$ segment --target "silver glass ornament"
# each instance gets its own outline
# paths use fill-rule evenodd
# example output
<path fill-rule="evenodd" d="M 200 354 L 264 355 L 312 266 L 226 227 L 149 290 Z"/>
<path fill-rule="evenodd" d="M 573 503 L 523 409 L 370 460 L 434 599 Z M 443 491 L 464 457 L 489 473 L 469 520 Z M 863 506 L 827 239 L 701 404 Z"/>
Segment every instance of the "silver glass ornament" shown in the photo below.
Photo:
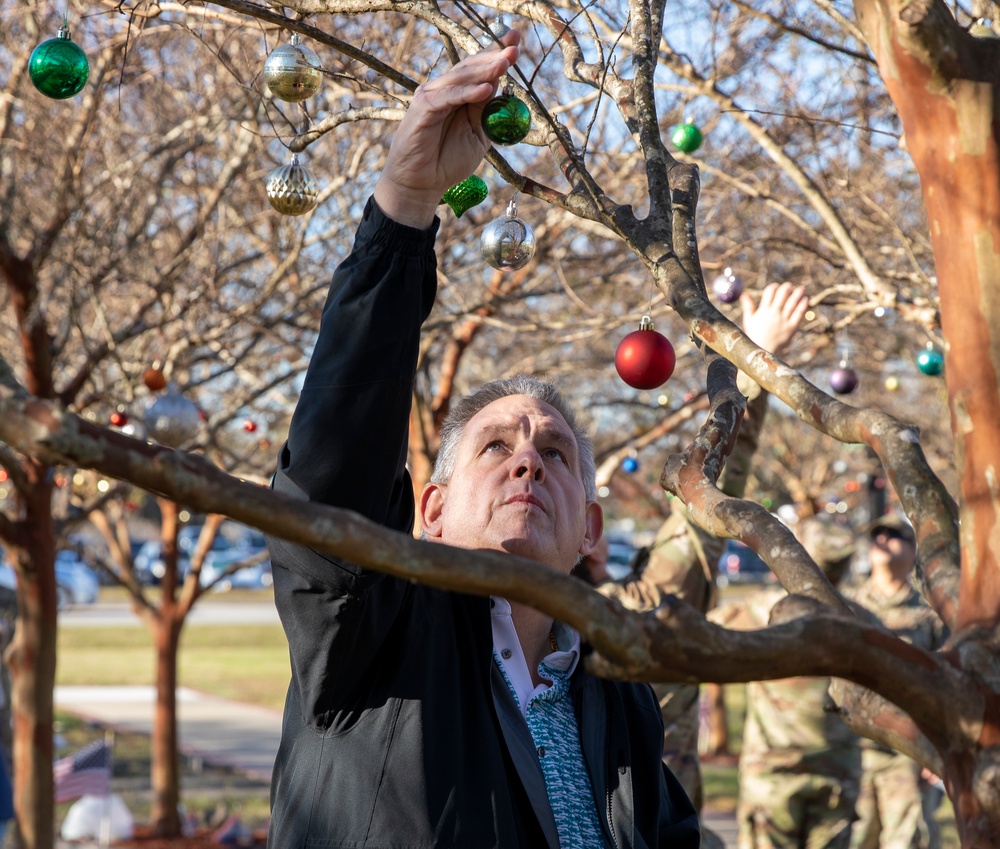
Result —
<path fill-rule="evenodd" d="M 322 81 L 322 73 L 318 55 L 310 48 L 302 43 L 298 34 L 293 32 L 290 43 L 277 47 L 267 58 L 264 67 L 264 80 L 274 97 L 289 102 L 302 102 L 319 91 Z"/>
<path fill-rule="evenodd" d="M 503 217 L 495 220 L 485 227 L 481 236 L 481 252 L 484 259 L 491 267 L 503 271 L 518 269 L 527 264 L 532 258 L 535 248 L 534 235 L 530 227 L 517 217 L 517 210 L 515 202 L 511 200 Z"/>
<path fill-rule="evenodd" d="M 175 388 L 171 387 L 163 394 L 158 396 L 148 409 L 145 416 L 145 425 L 148 436 L 161 444 L 175 448 L 180 447 L 192 441 L 198 434 L 200 419 L 198 407 Z"/>
<path fill-rule="evenodd" d="M 480 39 L 480 43 L 485 47 L 489 47 L 495 44 L 503 38 L 511 29 L 505 22 L 503 15 L 500 15 L 490 23 L 488 28 L 489 32 Z"/>
<path fill-rule="evenodd" d="M 314 209 L 318 202 L 319 188 L 317 180 L 309 169 L 299 164 L 297 154 L 292 154 L 290 165 L 280 166 L 272 171 L 267 178 L 266 191 L 269 202 L 274 209 L 285 215 L 302 215 Z"/>

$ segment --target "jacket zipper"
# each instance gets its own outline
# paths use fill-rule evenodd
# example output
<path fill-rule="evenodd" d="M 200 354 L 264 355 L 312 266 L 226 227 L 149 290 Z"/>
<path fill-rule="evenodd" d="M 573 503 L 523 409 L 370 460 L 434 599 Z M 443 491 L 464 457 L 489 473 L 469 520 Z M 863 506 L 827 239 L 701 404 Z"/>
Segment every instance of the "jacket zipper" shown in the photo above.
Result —
<path fill-rule="evenodd" d="M 604 695 L 606 714 L 605 753 L 607 821 L 614 848 L 618 849 L 618 843 L 613 820 L 613 813 L 612 770 L 617 768 L 612 765 L 611 754 L 611 736 L 612 722 L 610 701 L 606 687 L 602 687 Z"/>

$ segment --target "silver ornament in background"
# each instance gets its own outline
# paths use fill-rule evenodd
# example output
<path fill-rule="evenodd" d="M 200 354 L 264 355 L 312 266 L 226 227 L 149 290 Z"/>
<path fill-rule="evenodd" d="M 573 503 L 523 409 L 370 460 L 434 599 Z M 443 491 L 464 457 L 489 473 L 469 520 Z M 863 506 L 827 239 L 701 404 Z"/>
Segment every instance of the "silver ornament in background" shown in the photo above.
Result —
<path fill-rule="evenodd" d="M 302 102 L 319 91 L 322 81 L 322 73 L 318 55 L 310 48 L 302 44 L 298 33 L 293 33 L 289 43 L 278 47 L 265 59 L 264 72 L 264 81 L 274 97 L 287 102 Z"/>
<path fill-rule="evenodd" d="M 158 396 L 148 409 L 145 416 L 145 424 L 148 437 L 168 447 L 178 448 L 190 442 L 197 436 L 200 424 L 199 408 L 172 386 L 165 393 Z"/>
<path fill-rule="evenodd" d="M 527 264 L 532 258 L 535 248 L 534 235 L 530 227 L 517 217 L 516 203 L 511 199 L 504 217 L 497 219 L 486 226 L 481 234 L 481 252 L 484 259 L 491 267 L 503 271 L 518 269 Z"/>
<path fill-rule="evenodd" d="M 510 28 L 505 21 L 503 15 L 500 15 L 489 24 L 489 34 L 484 35 L 479 41 L 484 47 L 488 47 L 492 46 L 510 32 Z"/>
<path fill-rule="evenodd" d="M 298 155 L 292 154 L 290 165 L 280 166 L 269 174 L 266 184 L 266 193 L 271 206 L 280 213 L 287 215 L 302 215 L 314 209 L 318 202 L 319 188 L 317 180 L 309 169 L 298 164 Z"/>

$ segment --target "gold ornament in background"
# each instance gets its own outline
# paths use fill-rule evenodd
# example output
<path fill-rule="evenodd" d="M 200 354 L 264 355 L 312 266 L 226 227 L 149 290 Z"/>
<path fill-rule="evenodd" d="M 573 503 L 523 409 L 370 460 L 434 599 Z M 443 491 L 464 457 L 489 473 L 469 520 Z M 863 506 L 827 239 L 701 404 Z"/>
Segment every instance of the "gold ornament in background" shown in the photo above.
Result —
<path fill-rule="evenodd" d="M 298 33 L 293 33 L 289 44 L 279 46 L 267 57 L 264 67 L 264 81 L 274 97 L 287 102 L 302 102 L 319 91 L 322 81 L 322 73 L 318 56 L 312 49 L 302 44 Z"/>
<path fill-rule="evenodd" d="M 319 188 L 317 180 L 309 169 L 298 164 L 298 155 L 292 154 L 290 165 L 280 166 L 269 174 L 266 184 L 266 192 L 271 206 L 280 213 L 286 215 L 302 215 L 314 209 L 318 202 Z"/>

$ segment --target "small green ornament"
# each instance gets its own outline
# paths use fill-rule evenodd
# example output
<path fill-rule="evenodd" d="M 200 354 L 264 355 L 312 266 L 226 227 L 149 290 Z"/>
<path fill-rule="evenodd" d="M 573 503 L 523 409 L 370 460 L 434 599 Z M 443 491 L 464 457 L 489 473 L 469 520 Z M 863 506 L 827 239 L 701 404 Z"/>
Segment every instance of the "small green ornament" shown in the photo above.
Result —
<path fill-rule="evenodd" d="M 44 95 L 53 99 L 64 99 L 74 96 L 82 90 L 89 78 L 89 63 L 83 50 L 70 39 L 68 25 L 64 22 L 60 28 L 57 37 L 39 44 L 33 51 L 29 59 L 29 76 L 36 89 Z"/>
<path fill-rule="evenodd" d="M 531 127 L 530 111 L 525 103 L 511 93 L 506 92 L 492 99 L 486 106 L 482 114 L 482 126 L 486 135 L 492 142 L 502 145 L 513 145 L 524 139 Z"/>
<path fill-rule="evenodd" d="M 463 181 L 448 189 L 441 200 L 450 206 L 458 217 L 462 216 L 465 212 L 484 201 L 488 196 L 488 185 L 476 175 L 472 175 Z"/>
<path fill-rule="evenodd" d="M 703 140 L 703 135 L 699 128 L 692 122 L 687 121 L 676 127 L 671 138 L 673 144 L 681 151 L 688 154 L 692 153 L 699 148 Z"/>
<path fill-rule="evenodd" d="M 920 352 L 917 357 L 917 364 L 920 371 L 924 374 L 930 376 L 937 376 L 942 373 L 944 366 L 944 357 L 941 351 L 929 343 L 926 349 Z"/>

